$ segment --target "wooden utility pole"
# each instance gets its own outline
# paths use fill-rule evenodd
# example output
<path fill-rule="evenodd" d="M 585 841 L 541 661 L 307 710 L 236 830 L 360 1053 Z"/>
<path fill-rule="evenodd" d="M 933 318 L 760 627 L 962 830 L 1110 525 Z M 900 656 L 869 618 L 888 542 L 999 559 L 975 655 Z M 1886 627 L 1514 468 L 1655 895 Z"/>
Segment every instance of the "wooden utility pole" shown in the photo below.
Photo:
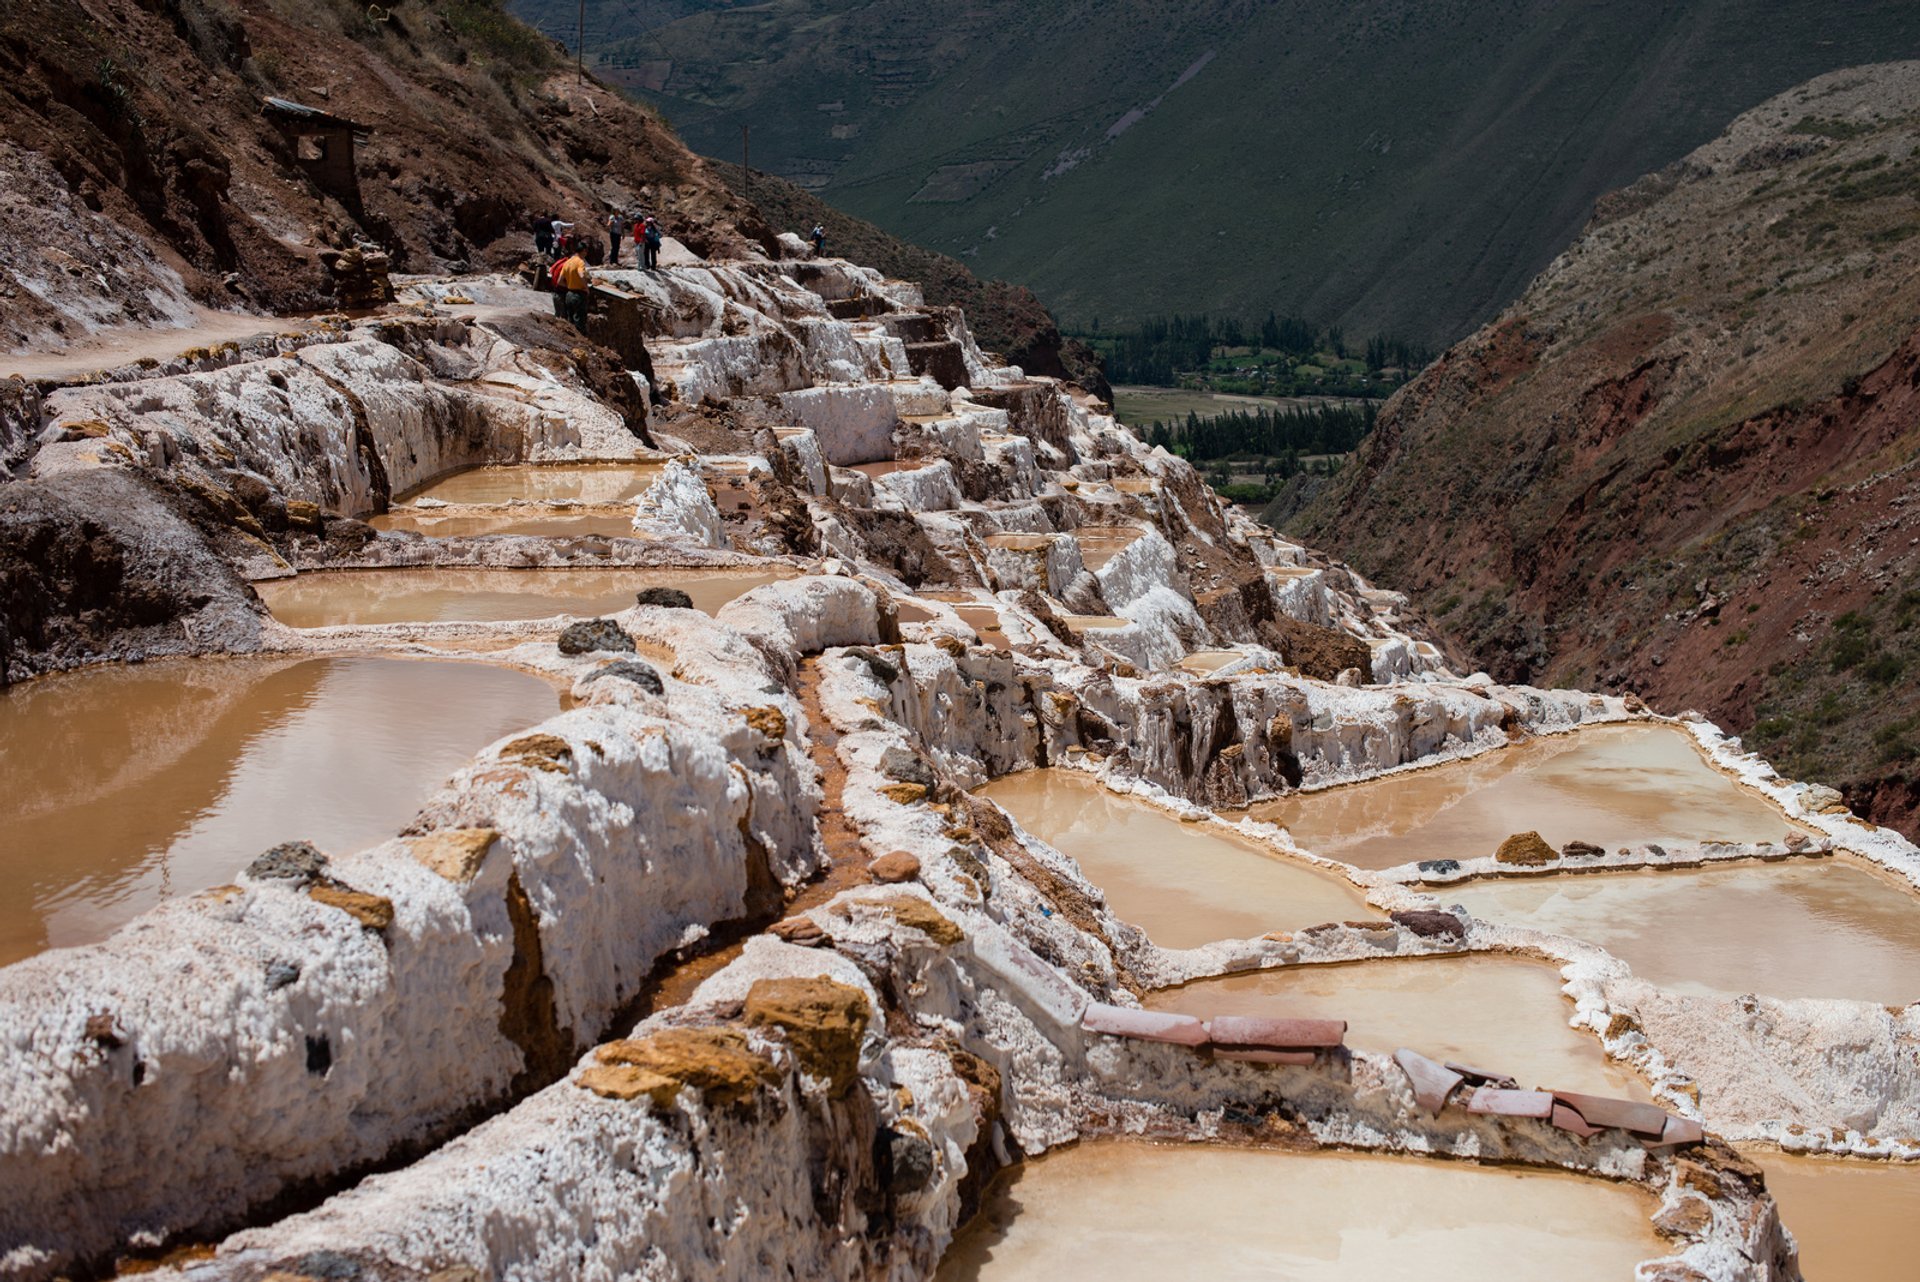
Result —
<path fill-rule="evenodd" d="M 577 83 L 584 83 L 583 55 L 584 45 L 584 21 L 586 4 L 585 0 L 580 0 L 578 15 L 576 50 L 576 63 Z"/>

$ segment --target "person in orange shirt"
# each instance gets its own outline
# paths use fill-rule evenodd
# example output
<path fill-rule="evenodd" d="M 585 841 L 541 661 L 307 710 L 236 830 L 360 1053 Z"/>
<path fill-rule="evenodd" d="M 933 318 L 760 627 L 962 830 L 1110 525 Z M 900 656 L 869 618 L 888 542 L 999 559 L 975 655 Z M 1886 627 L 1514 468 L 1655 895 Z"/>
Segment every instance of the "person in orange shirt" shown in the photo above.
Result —
<path fill-rule="evenodd" d="M 557 272 L 556 283 L 562 292 L 564 316 L 584 333 L 587 324 L 588 306 L 589 269 L 580 249 L 575 247 L 571 256 L 561 263 Z"/>

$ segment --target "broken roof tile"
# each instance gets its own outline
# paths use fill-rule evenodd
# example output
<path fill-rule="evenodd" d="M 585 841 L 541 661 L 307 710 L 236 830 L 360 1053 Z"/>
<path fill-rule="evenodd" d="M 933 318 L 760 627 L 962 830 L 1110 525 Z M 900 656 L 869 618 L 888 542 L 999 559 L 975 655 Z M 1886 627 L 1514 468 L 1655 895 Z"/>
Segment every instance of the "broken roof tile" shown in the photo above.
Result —
<path fill-rule="evenodd" d="M 1208 1039 L 1205 1024 L 1194 1016 L 1141 1010 L 1090 1002 L 1081 1016 L 1081 1027 L 1092 1032 L 1195 1047 L 1204 1045 Z"/>
<path fill-rule="evenodd" d="M 1416 1101 L 1431 1113 L 1438 1114 L 1465 1079 L 1461 1074 L 1411 1049 L 1402 1048 L 1395 1052 L 1395 1060 L 1407 1075 L 1413 1087 Z"/>
<path fill-rule="evenodd" d="M 1299 1019 L 1244 1016 L 1219 1016 L 1208 1022 L 1207 1032 L 1213 1042 L 1224 1045 L 1290 1049 L 1332 1048 L 1343 1045 L 1347 1024 L 1344 1020 Z"/>
<path fill-rule="evenodd" d="M 1520 1090 L 1483 1086 L 1475 1089 L 1467 1099 L 1466 1106 L 1470 1112 L 1501 1116 L 1531 1118 L 1546 1120 L 1551 1118 L 1555 1102 L 1551 1092 Z"/>
<path fill-rule="evenodd" d="M 1553 1095 L 1559 1102 L 1576 1110 L 1591 1127 L 1615 1127 L 1654 1137 L 1660 1136 L 1668 1117 L 1665 1111 L 1651 1104 L 1556 1090 Z"/>

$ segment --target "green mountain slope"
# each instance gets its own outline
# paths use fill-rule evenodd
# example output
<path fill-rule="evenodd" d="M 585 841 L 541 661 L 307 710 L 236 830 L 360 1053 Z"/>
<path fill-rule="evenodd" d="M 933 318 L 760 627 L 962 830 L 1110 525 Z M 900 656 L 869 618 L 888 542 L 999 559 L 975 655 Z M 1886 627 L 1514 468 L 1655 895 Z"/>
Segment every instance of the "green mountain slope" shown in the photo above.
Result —
<path fill-rule="evenodd" d="M 1389 330 L 1436 346 L 1459 337 L 1515 296 L 1584 222 L 1596 197 L 1710 139 L 1730 116 L 1833 67 L 1920 54 L 1920 8 L 1905 0 L 1692 0 L 1686 3 L 1566 3 L 1562 0 L 1292 0 L 1066 0 L 1039 6 L 1000 0 L 930 6 L 894 0 L 588 0 L 588 61 L 659 106 L 696 151 L 736 160 L 742 123 L 751 125 L 754 162 L 901 236 L 965 259 L 980 273 L 1030 285 L 1066 319 L 1116 321 L 1169 310 L 1296 311 L 1360 334 Z M 574 0 L 512 0 L 518 13 L 571 43 L 577 18 Z"/>

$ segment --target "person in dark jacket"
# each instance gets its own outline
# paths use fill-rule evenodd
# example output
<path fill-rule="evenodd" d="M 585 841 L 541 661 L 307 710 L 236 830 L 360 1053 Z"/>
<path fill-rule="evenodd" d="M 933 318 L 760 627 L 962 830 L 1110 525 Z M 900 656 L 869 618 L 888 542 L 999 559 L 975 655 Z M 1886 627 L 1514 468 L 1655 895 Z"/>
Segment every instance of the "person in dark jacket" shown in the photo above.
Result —
<path fill-rule="evenodd" d="M 657 219 L 650 214 L 646 219 L 642 231 L 642 269 L 651 271 L 657 269 L 660 248 L 664 238 L 663 232 Z"/>
<path fill-rule="evenodd" d="M 816 223 L 809 234 L 809 239 L 812 245 L 814 257 L 822 257 L 823 249 L 826 233 L 823 225 Z"/>
<path fill-rule="evenodd" d="M 553 246 L 553 215 L 544 214 L 532 220 L 532 233 L 536 253 L 544 257 L 551 253 Z"/>

